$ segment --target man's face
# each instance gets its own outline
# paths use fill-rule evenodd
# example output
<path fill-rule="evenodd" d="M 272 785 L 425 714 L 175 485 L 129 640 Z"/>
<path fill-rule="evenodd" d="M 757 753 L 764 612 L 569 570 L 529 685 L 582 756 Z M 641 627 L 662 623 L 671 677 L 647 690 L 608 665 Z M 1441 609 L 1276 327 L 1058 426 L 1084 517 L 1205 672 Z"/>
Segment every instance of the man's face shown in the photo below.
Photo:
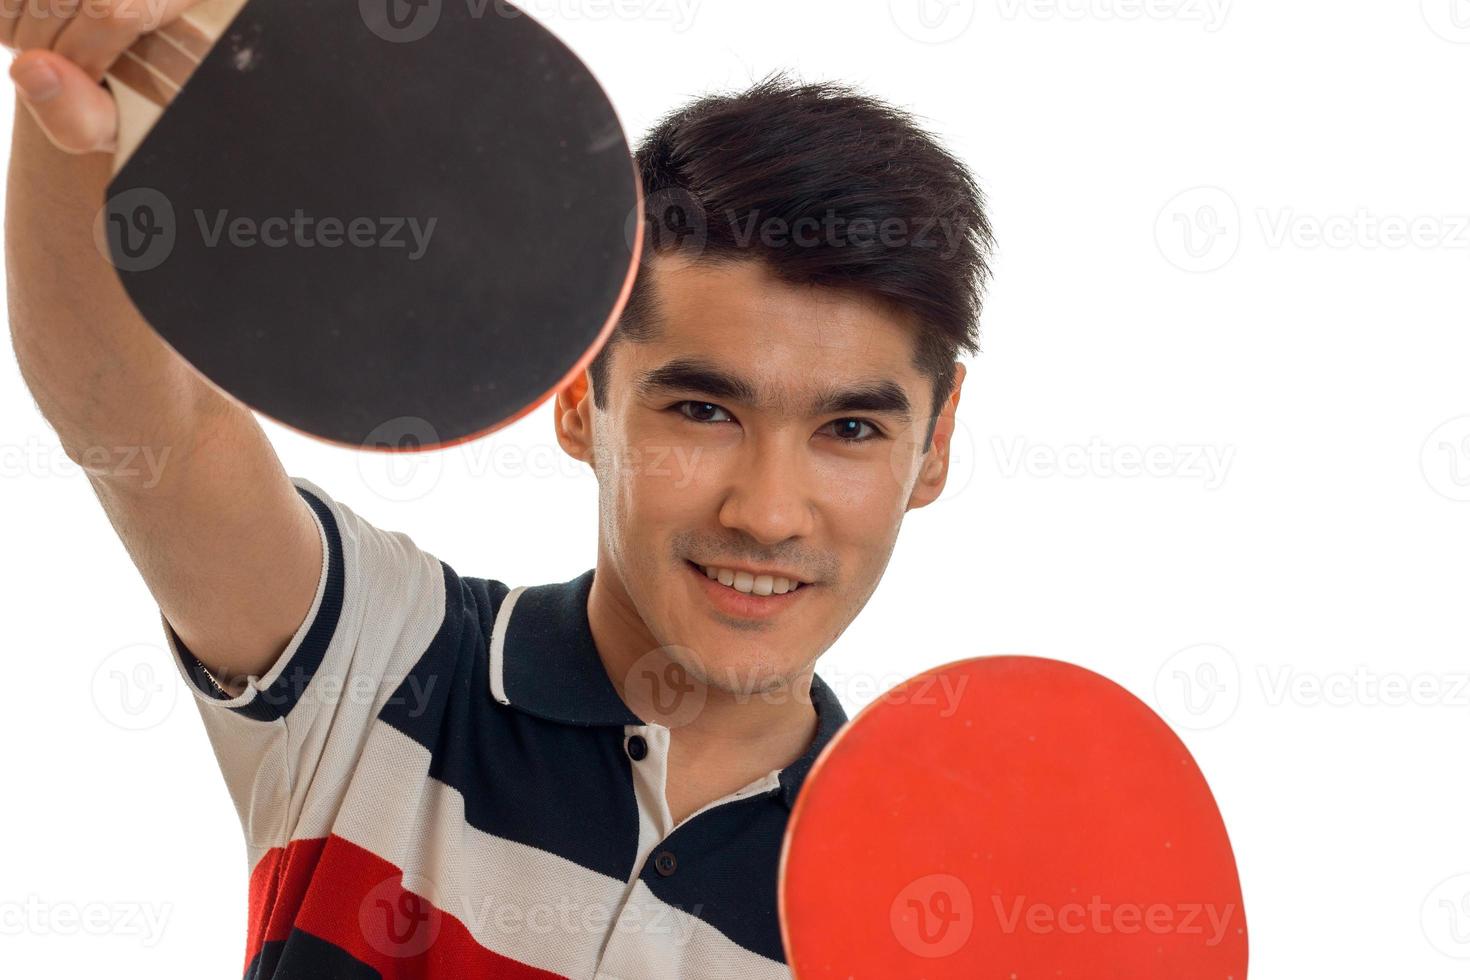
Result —
<path fill-rule="evenodd" d="M 734 694 L 772 691 L 804 673 L 847 627 L 871 596 L 888 562 L 905 510 L 931 502 L 943 489 L 957 388 L 936 431 L 936 449 L 923 453 L 933 383 L 913 367 L 914 328 L 860 294 L 782 283 L 755 260 L 705 268 L 660 256 L 651 269 L 662 329 L 651 343 L 620 343 L 611 356 L 606 412 L 594 409 L 589 394 L 576 405 L 579 419 L 591 413 L 591 440 L 580 455 L 595 467 L 600 493 L 599 575 L 612 571 L 630 623 L 641 622 L 649 650 L 659 646 L 697 679 Z M 755 594 L 781 586 L 758 577 L 761 572 L 787 573 L 808 584 L 784 595 L 741 594 L 740 587 L 752 578 Z M 749 572 L 728 586 L 708 578 L 707 568 Z"/>

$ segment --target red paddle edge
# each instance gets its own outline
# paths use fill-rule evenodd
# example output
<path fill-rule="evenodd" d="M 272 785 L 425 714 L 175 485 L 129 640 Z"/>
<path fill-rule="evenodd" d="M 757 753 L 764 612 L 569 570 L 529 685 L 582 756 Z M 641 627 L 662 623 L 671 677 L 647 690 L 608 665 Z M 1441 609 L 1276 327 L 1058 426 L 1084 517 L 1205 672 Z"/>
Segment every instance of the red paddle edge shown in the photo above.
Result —
<path fill-rule="evenodd" d="M 914 685 L 956 667 L 977 661 L 1016 660 L 1034 661 L 1057 665 L 1091 674 L 1140 704 L 1157 718 L 1157 712 L 1126 688 L 1106 676 L 1067 661 L 1016 654 L 1001 654 L 953 661 L 927 670 L 897 685 L 875 699 L 858 712 L 828 744 L 819 755 L 809 772 L 795 803 L 783 840 L 778 868 L 778 916 L 783 947 L 790 961 L 792 948 L 785 884 L 788 860 L 795 829 L 799 826 L 808 796 L 808 788 L 821 778 L 821 772 L 848 733 L 862 722 L 863 718 L 888 699 L 899 695 Z M 1220 813 L 1220 819 L 1237 880 L 1239 876 L 1239 867 L 1224 819 Z M 1203 775 L 1203 771 L 1176 732 L 1160 717 L 1161 722 L 1173 733 L 1193 765 Z M 1205 789 L 1218 815 L 1219 805 L 1206 779 Z"/>

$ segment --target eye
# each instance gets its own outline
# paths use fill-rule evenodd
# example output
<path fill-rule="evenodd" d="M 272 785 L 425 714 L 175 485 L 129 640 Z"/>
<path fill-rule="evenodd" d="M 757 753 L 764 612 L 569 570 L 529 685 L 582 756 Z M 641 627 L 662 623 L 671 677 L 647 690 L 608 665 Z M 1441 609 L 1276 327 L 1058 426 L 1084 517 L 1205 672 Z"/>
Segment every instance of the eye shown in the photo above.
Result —
<path fill-rule="evenodd" d="M 682 401 L 671 407 L 679 412 L 691 421 L 702 424 L 713 424 L 722 420 L 697 417 L 690 414 L 686 407 L 692 406 L 702 414 L 706 409 L 715 412 L 724 412 L 725 410 L 712 403 L 693 401 Z"/>
<path fill-rule="evenodd" d="M 881 431 L 872 423 L 862 419 L 849 418 L 837 420 L 829 424 L 829 428 L 834 429 L 839 440 L 850 443 L 864 443 L 882 435 Z M 859 435 L 862 425 L 873 431 L 868 435 Z"/>

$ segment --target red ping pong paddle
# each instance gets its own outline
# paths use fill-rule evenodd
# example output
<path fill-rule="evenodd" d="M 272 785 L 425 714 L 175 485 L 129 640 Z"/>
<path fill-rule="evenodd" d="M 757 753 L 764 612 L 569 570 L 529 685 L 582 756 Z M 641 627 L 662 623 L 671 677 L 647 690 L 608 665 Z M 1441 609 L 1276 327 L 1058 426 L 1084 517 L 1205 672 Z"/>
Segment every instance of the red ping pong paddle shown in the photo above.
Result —
<path fill-rule="evenodd" d="M 1175 733 L 1143 703 L 1101 675 L 1065 663 L 1026 657 L 992 657 L 954 663 L 907 681 L 859 713 L 820 755 L 795 805 L 781 860 L 780 917 L 789 962 L 796 979 L 835 978 L 1010 980 L 1073 978 L 1132 980 L 1245 980 L 1248 936 L 1238 876 L 1226 829 L 1204 777 Z"/>
<path fill-rule="evenodd" d="M 119 152 L 98 232 L 134 304 L 165 341 L 222 391 L 283 424 L 331 443 L 369 449 L 412 450 L 450 445 L 486 434 L 527 414 L 585 368 L 608 337 L 631 288 L 643 232 L 638 178 L 615 110 L 589 70 L 552 34 L 503 0 L 471 4 L 433 0 L 252 0 L 209 0 L 134 45 L 107 76 L 120 108 Z"/>

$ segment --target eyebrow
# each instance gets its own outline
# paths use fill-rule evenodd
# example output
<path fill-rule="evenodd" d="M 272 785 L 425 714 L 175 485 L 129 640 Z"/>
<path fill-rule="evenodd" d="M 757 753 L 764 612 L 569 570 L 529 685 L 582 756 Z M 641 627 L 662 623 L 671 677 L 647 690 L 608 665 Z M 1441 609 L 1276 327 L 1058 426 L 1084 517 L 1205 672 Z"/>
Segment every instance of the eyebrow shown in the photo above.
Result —
<path fill-rule="evenodd" d="M 755 385 L 737 375 L 700 360 L 691 358 L 678 358 L 640 375 L 635 382 L 636 390 L 647 398 L 673 392 L 695 392 L 720 400 L 748 406 L 763 406 L 776 409 L 790 409 L 790 400 L 783 398 L 763 398 Z M 840 387 L 822 388 L 807 406 L 807 413 L 814 416 L 838 413 L 859 412 L 882 414 L 900 421 L 911 421 L 911 404 L 902 387 L 890 379 L 871 379 Z"/>

